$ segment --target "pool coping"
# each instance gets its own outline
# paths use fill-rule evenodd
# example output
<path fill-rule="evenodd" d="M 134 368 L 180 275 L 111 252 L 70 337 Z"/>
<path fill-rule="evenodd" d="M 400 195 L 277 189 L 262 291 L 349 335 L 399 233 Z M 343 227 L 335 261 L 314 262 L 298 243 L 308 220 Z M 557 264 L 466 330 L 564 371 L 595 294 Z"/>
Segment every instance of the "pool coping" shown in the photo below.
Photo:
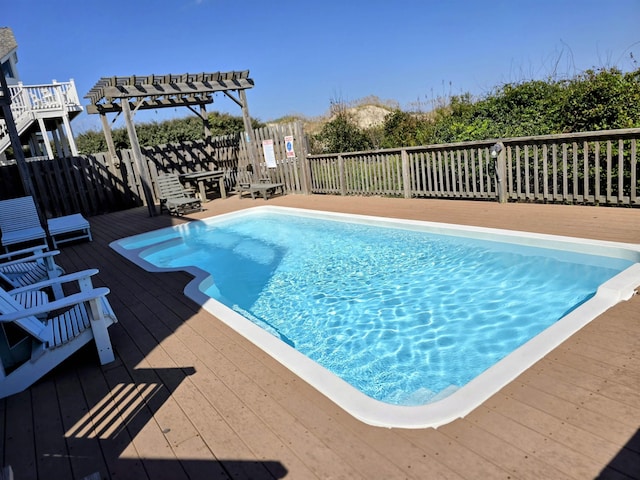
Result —
<path fill-rule="evenodd" d="M 111 242 L 110 247 L 146 271 L 155 272 L 176 270 L 187 271 L 195 277 L 184 289 L 185 295 L 267 353 L 353 416 L 370 425 L 392 428 L 419 428 L 438 427 L 468 414 L 580 329 L 618 302 L 630 299 L 640 285 L 640 263 L 636 263 L 599 287 L 595 296 L 444 399 L 420 406 L 397 406 L 372 399 L 312 360 L 231 309 L 205 295 L 198 287 L 211 281 L 209 274 L 195 267 L 170 269 L 154 267 L 138 255 L 151 247 L 147 246 L 128 250 L 119 244 L 125 240 L 152 234 L 156 230 Z M 325 218 L 417 229 L 427 227 L 435 233 L 446 234 L 472 233 L 472 237 L 493 240 L 505 240 L 526 245 L 542 246 L 563 250 L 579 251 L 583 253 L 595 253 L 594 249 L 606 248 L 620 256 L 636 262 L 640 261 L 640 245 L 472 226 L 351 214 L 272 206 L 260 206 L 220 215 L 201 220 L 206 223 L 248 215 L 258 211 L 270 211 L 282 213 L 301 214 L 318 218 Z M 177 225 L 158 230 L 179 229 L 184 226 Z"/>

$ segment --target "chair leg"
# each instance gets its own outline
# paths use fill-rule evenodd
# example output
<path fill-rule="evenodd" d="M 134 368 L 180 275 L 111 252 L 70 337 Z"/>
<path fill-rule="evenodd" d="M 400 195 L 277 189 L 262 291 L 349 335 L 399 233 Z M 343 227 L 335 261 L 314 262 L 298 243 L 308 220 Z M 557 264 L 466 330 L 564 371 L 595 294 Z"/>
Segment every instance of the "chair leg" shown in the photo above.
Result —
<path fill-rule="evenodd" d="M 91 310 L 91 314 L 90 318 L 93 335 L 99 358 L 101 365 L 113 362 L 115 358 L 110 339 L 104 313 L 103 307 L 100 299 L 94 299 L 89 302 Z"/>

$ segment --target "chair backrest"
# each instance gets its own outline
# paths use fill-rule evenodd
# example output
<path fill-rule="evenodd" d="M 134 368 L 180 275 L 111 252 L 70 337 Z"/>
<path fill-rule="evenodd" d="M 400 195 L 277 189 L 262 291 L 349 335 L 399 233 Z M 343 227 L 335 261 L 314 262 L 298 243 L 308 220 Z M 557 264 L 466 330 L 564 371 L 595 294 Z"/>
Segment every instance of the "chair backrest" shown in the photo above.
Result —
<path fill-rule="evenodd" d="M 18 198 L 3 200 L 0 201 L 0 229 L 4 232 L 8 232 L 19 231 L 35 227 L 42 228 L 39 216 L 32 196 L 27 196 Z"/>
<path fill-rule="evenodd" d="M 156 180 L 159 198 L 162 199 L 170 199 L 188 197 L 187 192 L 176 174 L 169 174 L 167 175 L 159 175 Z"/>
<path fill-rule="evenodd" d="M 244 170 L 239 170 L 237 173 L 236 179 L 236 183 L 241 186 L 247 186 L 251 184 L 253 180 L 253 178 L 252 173 L 247 171 L 247 170 L 242 169 Z"/>

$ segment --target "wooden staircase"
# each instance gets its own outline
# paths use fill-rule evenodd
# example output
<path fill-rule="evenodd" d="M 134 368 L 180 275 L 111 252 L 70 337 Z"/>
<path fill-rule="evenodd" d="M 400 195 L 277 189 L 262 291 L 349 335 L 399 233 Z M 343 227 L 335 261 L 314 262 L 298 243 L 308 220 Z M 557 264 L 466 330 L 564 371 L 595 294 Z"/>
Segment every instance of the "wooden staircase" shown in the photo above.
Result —
<path fill-rule="evenodd" d="M 12 101 L 11 108 L 18 133 L 23 145 L 28 145 L 29 137 L 39 132 L 45 137 L 46 132 L 56 130 L 62 123 L 68 126 L 68 122 L 83 110 L 73 80 L 68 82 L 26 86 L 21 84 L 9 86 Z M 0 154 L 11 146 L 11 141 L 5 121 L 0 119 Z M 75 143 L 71 141 L 74 150 Z M 49 145 L 47 150 L 51 153 Z"/>

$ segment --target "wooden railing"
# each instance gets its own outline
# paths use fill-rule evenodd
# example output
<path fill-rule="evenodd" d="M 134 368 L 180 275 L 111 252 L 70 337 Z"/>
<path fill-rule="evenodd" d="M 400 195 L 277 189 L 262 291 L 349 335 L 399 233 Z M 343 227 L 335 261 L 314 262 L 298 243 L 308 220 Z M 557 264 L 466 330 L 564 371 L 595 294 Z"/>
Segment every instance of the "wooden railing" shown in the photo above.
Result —
<path fill-rule="evenodd" d="M 250 145 L 240 134 L 217 138 L 209 142 L 188 142 L 142 149 L 151 182 L 161 173 L 179 173 L 215 169 L 224 169 L 227 190 L 233 190 L 238 172 L 246 168 L 253 156 L 262 176 L 268 174 L 272 180 L 285 184 L 285 193 L 400 196 L 407 198 L 451 198 L 622 206 L 640 206 L 640 167 L 638 147 L 639 129 L 633 129 L 496 140 L 325 155 L 306 156 L 303 129 L 299 126 L 271 127 L 255 132 L 255 145 Z M 140 176 L 130 150 L 121 150 L 115 159 L 105 153 L 60 159 L 32 158 L 26 162 L 36 198 L 44 215 L 50 217 L 80 212 L 89 216 L 144 205 Z M 15 161 L 0 164 L 0 198 L 13 198 L 24 194 Z M 262 140 L 273 140 L 276 167 L 268 168 L 262 150 Z M 294 137 L 295 156 L 287 156 L 284 138 Z M 503 148 L 494 158 L 490 153 L 495 144 Z"/>
<path fill-rule="evenodd" d="M 638 161 L 638 144 L 640 129 L 620 130 L 514 138 L 406 148 L 324 155 L 307 156 L 311 193 L 325 193 L 345 195 L 379 195 L 434 198 L 457 198 L 610 205 L 638 205 L 640 189 L 640 165 Z M 495 158 L 491 156 L 491 148 L 498 143 L 502 149 Z"/>

